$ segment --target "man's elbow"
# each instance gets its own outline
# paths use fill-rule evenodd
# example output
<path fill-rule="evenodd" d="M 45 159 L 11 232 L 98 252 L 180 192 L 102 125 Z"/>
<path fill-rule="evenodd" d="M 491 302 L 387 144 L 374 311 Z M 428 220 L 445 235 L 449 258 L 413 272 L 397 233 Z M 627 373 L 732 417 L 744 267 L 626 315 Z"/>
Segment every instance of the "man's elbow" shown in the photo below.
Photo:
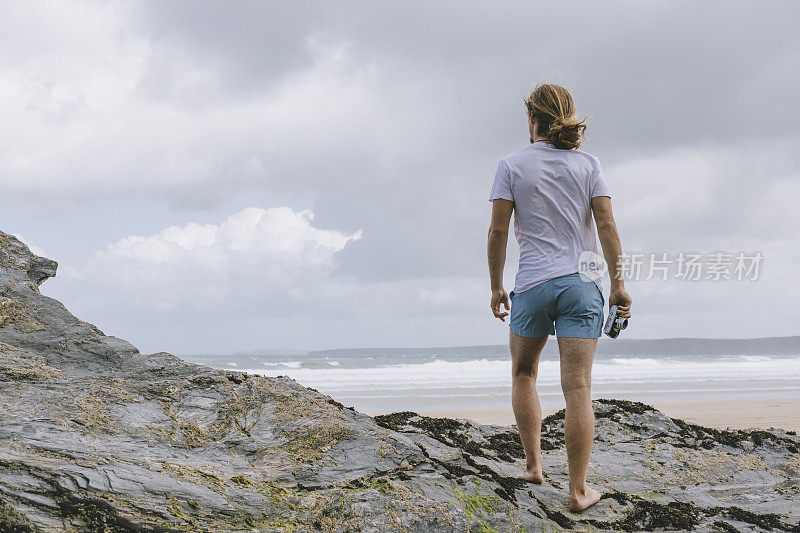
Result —
<path fill-rule="evenodd" d="M 507 239 L 508 235 L 508 229 L 492 227 L 489 228 L 488 236 L 490 240 L 499 239 Z"/>
<path fill-rule="evenodd" d="M 616 224 L 613 216 L 607 215 L 605 216 L 595 217 L 595 221 L 598 231 L 603 230 L 610 230 L 608 229 L 615 230 L 616 228 Z"/>
<path fill-rule="evenodd" d="M 613 218 L 602 220 L 603 221 L 597 221 L 597 227 L 598 235 L 601 237 L 608 235 L 613 236 L 617 235 L 617 229 L 616 224 Z"/>

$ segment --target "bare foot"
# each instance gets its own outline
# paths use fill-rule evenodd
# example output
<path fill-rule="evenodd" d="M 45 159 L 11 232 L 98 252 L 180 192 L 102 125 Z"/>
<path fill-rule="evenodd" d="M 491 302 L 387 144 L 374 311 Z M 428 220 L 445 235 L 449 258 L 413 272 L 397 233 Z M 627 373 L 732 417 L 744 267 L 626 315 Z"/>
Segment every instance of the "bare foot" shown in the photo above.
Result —
<path fill-rule="evenodd" d="M 517 479 L 520 479 L 532 482 L 540 485 L 543 481 L 543 475 L 541 469 L 528 469 L 526 468 L 523 473 L 517 476 Z"/>
<path fill-rule="evenodd" d="M 593 488 L 587 486 L 585 492 L 581 494 L 580 493 L 572 494 L 570 498 L 570 509 L 574 512 L 578 512 L 582 511 L 598 502 L 601 497 L 601 493 Z"/>

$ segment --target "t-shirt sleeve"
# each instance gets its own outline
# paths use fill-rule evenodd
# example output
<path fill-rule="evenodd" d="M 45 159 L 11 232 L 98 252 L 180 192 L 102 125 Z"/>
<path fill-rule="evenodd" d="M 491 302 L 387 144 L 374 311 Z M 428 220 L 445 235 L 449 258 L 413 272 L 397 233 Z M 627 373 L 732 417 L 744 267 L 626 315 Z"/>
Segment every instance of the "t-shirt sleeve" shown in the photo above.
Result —
<path fill-rule="evenodd" d="M 591 198 L 602 196 L 611 197 L 610 189 L 605 179 L 603 170 L 598 160 L 596 162 L 596 167 L 592 182 Z"/>
<path fill-rule="evenodd" d="M 510 172 L 506 163 L 502 160 L 499 161 L 489 199 L 490 202 L 496 199 L 506 199 L 504 200 L 514 201 L 512 192 L 511 183 Z"/>

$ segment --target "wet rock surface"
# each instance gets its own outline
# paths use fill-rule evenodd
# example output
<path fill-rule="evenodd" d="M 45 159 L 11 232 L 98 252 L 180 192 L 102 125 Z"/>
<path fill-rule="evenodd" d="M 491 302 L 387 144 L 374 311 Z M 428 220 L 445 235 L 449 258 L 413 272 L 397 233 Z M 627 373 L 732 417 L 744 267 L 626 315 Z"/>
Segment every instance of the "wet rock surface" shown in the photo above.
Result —
<path fill-rule="evenodd" d="M 188 364 L 167 353 L 142 354 L 132 345 L 72 316 L 62 304 L 39 293 L 39 284 L 56 273 L 56 262 L 36 256 L 14 237 L 0 232 L 0 531 L 565 531 L 800 531 L 800 437 L 785 431 L 719 431 L 674 420 L 643 404 L 609 400 L 596 401 L 597 433 L 588 480 L 605 494 L 600 502 L 582 514 L 571 513 L 567 506 L 567 470 L 563 436 L 563 411 L 545 419 L 543 430 L 545 483 L 535 486 L 514 478 L 524 464 L 522 448 L 514 427 L 482 426 L 461 420 L 430 418 L 407 412 L 370 418 L 286 377 L 267 378 Z"/>

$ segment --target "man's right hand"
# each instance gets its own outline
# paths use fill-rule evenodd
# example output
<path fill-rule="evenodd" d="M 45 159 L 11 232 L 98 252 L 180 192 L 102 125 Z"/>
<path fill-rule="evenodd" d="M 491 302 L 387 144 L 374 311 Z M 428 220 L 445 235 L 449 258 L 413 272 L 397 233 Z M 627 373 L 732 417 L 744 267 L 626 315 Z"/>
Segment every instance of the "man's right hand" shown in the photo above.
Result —
<path fill-rule="evenodd" d="M 631 318 L 630 308 L 632 303 L 632 299 L 623 286 L 618 288 L 612 288 L 609 298 L 609 306 L 617 305 L 617 315 L 624 318 Z"/>
<path fill-rule="evenodd" d="M 501 289 L 492 291 L 490 306 L 495 317 L 504 322 L 506 317 L 510 313 L 503 311 L 503 306 L 506 311 L 510 310 L 510 306 L 509 297 L 505 290 Z"/>

